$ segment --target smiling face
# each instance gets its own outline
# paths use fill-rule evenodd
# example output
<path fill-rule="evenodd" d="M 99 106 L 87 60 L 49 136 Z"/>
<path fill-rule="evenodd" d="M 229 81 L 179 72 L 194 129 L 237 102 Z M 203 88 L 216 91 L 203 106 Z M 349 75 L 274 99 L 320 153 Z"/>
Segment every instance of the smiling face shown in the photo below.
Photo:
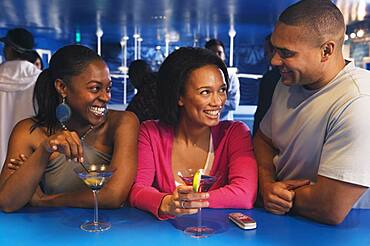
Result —
<path fill-rule="evenodd" d="M 84 122 L 91 125 L 98 125 L 105 116 L 107 104 L 111 97 L 111 80 L 108 67 L 103 61 L 95 60 L 88 64 L 84 71 L 79 75 L 72 77 L 71 81 L 64 88 L 63 92 L 66 97 L 66 101 L 72 110 L 72 117 L 71 121 L 80 122 Z"/>
<path fill-rule="evenodd" d="M 206 65 L 191 72 L 191 73 L 185 84 L 184 94 L 180 96 L 178 103 L 180 107 L 180 121 L 186 121 L 186 123 L 195 124 L 202 127 L 207 126 L 209 127 L 217 125 L 219 122 L 220 111 L 225 103 L 227 96 L 227 86 L 222 71 L 217 67 L 213 65 Z"/>
<path fill-rule="evenodd" d="M 279 68 L 281 75 L 281 81 L 288 86 L 297 84 L 306 86 L 308 88 L 315 88 L 320 87 L 322 77 L 324 73 L 322 59 L 322 48 L 310 38 L 309 34 L 306 32 L 304 27 L 287 25 L 281 22 L 278 22 L 272 35 L 271 42 L 274 48 L 274 53 L 271 62 L 272 65 Z"/>

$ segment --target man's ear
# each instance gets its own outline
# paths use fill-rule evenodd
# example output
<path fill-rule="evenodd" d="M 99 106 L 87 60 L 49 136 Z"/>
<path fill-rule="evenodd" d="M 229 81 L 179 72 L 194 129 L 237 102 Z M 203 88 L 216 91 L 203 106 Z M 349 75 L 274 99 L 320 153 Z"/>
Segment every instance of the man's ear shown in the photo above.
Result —
<path fill-rule="evenodd" d="M 334 53 L 334 49 L 336 45 L 334 41 L 329 41 L 325 43 L 321 46 L 321 55 L 322 59 L 321 59 L 323 62 L 328 60 L 330 56 Z"/>
<path fill-rule="evenodd" d="M 67 96 L 67 91 L 66 84 L 60 79 L 56 79 L 54 83 L 54 85 L 56 89 L 60 96 L 64 97 L 63 98 Z"/>

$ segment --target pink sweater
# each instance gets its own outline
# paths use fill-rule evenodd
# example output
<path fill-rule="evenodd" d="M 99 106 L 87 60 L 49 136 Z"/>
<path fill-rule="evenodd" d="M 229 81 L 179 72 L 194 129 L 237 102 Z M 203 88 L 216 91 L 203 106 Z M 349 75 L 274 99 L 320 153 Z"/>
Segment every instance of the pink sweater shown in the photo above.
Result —
<path fill-rule="evenodd" d="M 210 174 L 216 176 L 217 180 L 209 191 L 210 196 L 208 200 L 210 208 L 233 208 L 248 209 L 252 208 L 256 197 L 257 187 L 257 168 L 249 129 L 242 122 L 222 121 L 219 124 L 211 129 L 213 140 L 215 156 L 213 165 Z M 141 126 L 139 137 L 138 150 L 138 167 L 136 179 L 130 194 L 130 202 L 132 206 L 151 212 L 159 219 L 166 219 L 158 216 L 158 210 L 162 200 L 165 195 L 170 194 L 176 189 L 175 180 L 172 171 L 171 160 L 174 131 L 172 128 L 165 126 L 157 121 L 146 121 Z"/>

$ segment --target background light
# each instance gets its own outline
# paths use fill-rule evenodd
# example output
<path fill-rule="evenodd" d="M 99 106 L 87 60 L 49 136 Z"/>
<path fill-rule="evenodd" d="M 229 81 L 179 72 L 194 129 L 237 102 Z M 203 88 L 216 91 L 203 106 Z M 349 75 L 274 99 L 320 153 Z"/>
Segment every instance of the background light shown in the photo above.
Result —
<path fill-rule="evenodd" d="M 76 30 L 75 37 L 75 41 L 76 43 L 80 43 L 81 41 L 81 34 L 79 30 L 77 32 Z"/>
<path fill-rule="evenodd" d="M 96 36 L 100 38 L 101 37 L 103 36 L 103 32 L 102 29 L 98 28 L 96 32 Z"/>
<path fill-rule="evenodd" d="M 359 36 L 359 38 L 363 37 L 365 33 L 363 29 L 359 29 L 356 34 L 358 38 Z"/>

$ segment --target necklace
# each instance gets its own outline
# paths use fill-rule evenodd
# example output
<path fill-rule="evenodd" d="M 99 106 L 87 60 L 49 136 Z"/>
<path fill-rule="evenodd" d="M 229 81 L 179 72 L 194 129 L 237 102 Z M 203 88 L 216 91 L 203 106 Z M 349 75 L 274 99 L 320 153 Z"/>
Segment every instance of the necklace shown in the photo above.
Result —
<path fill-rule="evenodd" d="M 94 129 L 94 126 L 92 125 L 90 125 L 87 131 L 83 134 L 82 134 L 80 138 L 81 142 L 83 142 L 88 134 Z M 60 122 L 62 126 L 62 129 L 66 131 L 70 131 L 69 130 L 64 123 Z"/>
<path fill-rule="evenodd" d="M 82 135 L 80 138 L 82 142 L 84 141 L 86 137 L 94 128 L 94 126 L 92 125 L 90 125 L 88 130 L 83 134 Z"/>

